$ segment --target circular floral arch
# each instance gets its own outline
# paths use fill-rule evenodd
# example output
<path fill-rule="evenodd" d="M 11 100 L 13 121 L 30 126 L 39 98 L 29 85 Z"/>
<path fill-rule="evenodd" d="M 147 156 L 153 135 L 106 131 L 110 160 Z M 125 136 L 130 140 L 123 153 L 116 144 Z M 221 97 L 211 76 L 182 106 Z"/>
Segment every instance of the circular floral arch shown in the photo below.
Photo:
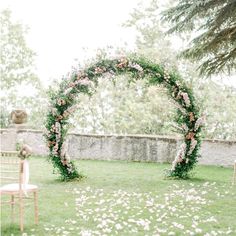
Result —
<path fill-rule="evenodd" d="M 81 177 L 73 161 L 70 160 L 67 151 L 67 146 L 65 140 L 68 129 L 68 119 L 71 113 L 75 110 L 76 101 L 76 96 L 80 93 L 92 94 L 91 87 L 97 84 L 99 77 L 106 74 L 112 75 L 129 74 L 132 81 L 139 79 L 147 78 L 147 83 L 150 85 L 162 84 L 166 87 L 169 95 L 174 101 L 177 106 L 177 114 L 175 118 L 178 128 L 183 135 L 183 143 L 178 151 L 167 176 L 173 177 L 186 178 L 189 172 L 196 164 L 201 141 L 200 136 L 201 127 L 203 123 L 203 117 L 200 117 L 199 110 L 195 103 L 192 91 L 186 85 L 179 75 L 173 72 L 169 73 L 163 67 L 144 58 L 136 57 L 123 57 L 116 59 L 102 59 L 82 70 L 77 71 L 75 70 L 66 78 L 61 82 L 58 91 L 50 94 L 50 100 L 51 108 L 47 115 L 46 128 L 47 129 L 46 138 L 50 153 L 49 156 L 54 166 L 59 172 L 63 180 L 67 180 Z"/>

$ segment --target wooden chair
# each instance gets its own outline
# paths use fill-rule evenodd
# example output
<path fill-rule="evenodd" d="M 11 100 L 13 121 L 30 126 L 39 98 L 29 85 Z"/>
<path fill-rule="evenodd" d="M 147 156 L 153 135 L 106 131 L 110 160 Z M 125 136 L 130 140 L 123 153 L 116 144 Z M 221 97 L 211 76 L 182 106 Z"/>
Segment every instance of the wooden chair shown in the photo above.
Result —
<path fill-rule="evenodd" d="M 24 200 L 29 198 L 29 194 L 33 193 L 34 205 L 34 213 L 35 223 L 38 224 L 38 188 L 36 185 L 32 185 L 28 184 L 29 175 L 28 166 L 28 160 L 23 160 L 18 157 L 18 153 L 14 151 L 1 151 L 1 186 L 0 191 L 1 199 L 1 203 L 7 203 L 11 205 L 11 213 L 12 221 L 14 221 L 14 206 L 17 202 L 19 205 L 19 218 L 20 230 L 23 231 L 24 229 Z M 6 195 L 10 196 L 10 201 L 2 202 L 2 195 Z M 5 185 L 2 186 L 3 182 Z"/>
<path fill-rule="evenodd" d="M 234 167 L 233 180 L 233 185 L 236 184 L 236 159 L 234 162 Z"/>

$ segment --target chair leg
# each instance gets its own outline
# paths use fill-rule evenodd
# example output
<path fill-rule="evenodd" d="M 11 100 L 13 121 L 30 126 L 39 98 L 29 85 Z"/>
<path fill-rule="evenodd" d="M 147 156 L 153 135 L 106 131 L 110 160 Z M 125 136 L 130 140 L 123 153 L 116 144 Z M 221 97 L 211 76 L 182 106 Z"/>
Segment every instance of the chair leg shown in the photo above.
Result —
<path fill-rule="evenodd" d="M 38 194 L 36 190 L 34 193 L 34 206 L 35 220 L 35 224 L 38 224 Z"/>
<path fill-rule="evenodd" d="M 235 161 L 234 168 L 233 180 L 233 184 L 235 184 L 236 182 L 236 163 Z"/>
<path fill-rule="evenodd" d="M 11 195 L 11 217 L 13 223 L 14 221 L 14 208 L 15 202 L 14 195 Z"/>
<path fill-rule="evenodd" d="M 21 233 L 24 229 L 24 206 L 22 197 L 21 195 L 19 199 L 20 203 L 19 201 L 20 216 L 20 227 Z"/>

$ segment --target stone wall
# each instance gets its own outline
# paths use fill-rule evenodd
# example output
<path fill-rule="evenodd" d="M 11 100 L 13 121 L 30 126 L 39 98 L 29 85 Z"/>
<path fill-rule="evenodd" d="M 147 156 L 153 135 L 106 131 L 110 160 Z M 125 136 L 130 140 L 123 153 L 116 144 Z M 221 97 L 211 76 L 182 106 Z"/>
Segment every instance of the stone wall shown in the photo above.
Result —
<path fill-rule="evenodd" d="M 38 130 L 20 129 L 8 128 L 10 129 L 0 129 L 0 136 L 1 144 L 0 149 L 6 151 L 16 150 L 15 149 L 17 141 L 19 143 L 21 139 L 22 140 L 33 148 L 34 153 L 37 155 L 47 155 L 48 151 L 46 145 L 43 135 L 43 132 Z"/>
<path fill-rule="evenodd" d="M 69 152 L 72 157 L 76 157 L 78 156 L 83 159 L 91 159 L 114 160 L 144 161 L 149 162 L 167 162 L 171 161 L 174 157 L 176 153 L 176 149 L 178 142 L 176 139 L 171 139 L 166 137 L 131 135 L 133 136 L 107 135 L 85 135 L 71 134 L 69 137 Z"/>
<path fill-rule="evenodd" d="M 115 160 L 141 161 L 146 162 L 171 162 L 174 158 L 181 142 L 181 139 L 171 137 L 159 136 L 129 135 L 85 135 L 70 133 L 68 136 L 68 142 L 69 154 L 72 158 L 77 159 Z M 224 166 L 231 166 L 236 158 L 236 141 L 208 140 L 204 140 L 202 144 L 201 155 L 202 156 L 199 160 L 200 164 Z M 0 129 L 1 146 L 1 150 L 13 150 L 16 142 L 22 139 L 28 144 L 33 147 L 34 153 L 37 155 L 47 155 L 47 149 L 42 131 L 22 129 L 15 130 L 13 129 Z"/>

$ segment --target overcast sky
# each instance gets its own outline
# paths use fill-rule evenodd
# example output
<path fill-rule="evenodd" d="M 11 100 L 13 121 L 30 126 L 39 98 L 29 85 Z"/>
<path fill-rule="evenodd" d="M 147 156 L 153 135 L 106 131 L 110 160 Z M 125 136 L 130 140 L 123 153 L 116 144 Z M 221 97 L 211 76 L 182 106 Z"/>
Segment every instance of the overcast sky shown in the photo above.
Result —
<path fill-rule="evenodd" d="M 60 77 L 68 72 L 75 63 L 76 58 L 80 63 L 86 58 L 92 57 L 95 53 L 96 49 L 112 45 L 114 47 L 127 45 L 126 47 L 132 50 L 134 48 L 135 36 L 134 30 L 121 27 L 122 23 L 129 19 L 129 14 L 137 5 L 140 0 L 49 0 L 0 0 L 0 8 L 3 9 L 8 7 L 12 12 L 13 19 L 25 25 L 28 25 L 30 29 L 27 38 L 28 45 L 38 54 L 35 62 L 38 76 L 47 84 L 53 79 Z M 231 82 L 236 88 L 236 79 Z"/>

